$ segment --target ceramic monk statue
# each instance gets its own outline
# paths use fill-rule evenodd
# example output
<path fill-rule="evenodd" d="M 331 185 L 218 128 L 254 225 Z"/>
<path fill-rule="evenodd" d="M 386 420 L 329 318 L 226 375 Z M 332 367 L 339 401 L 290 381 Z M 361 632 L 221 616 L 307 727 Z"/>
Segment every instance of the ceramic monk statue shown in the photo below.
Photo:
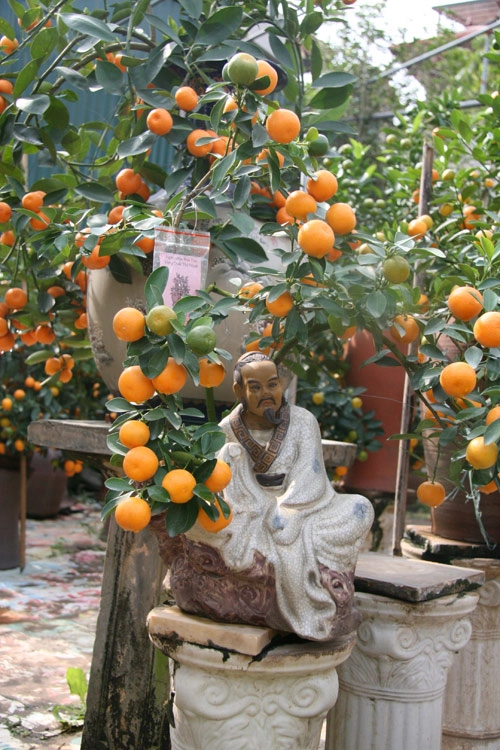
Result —
<path fill-rule="evenodd" d="M 235 365 L 234 390 L 240 404 L 220 423 L 228 439 L 218 455 L 232 466 L 232 478 L 223 495 L 233 511 L 232 522 L 217 534 L 210 534 L 196 524 L 186 535 L 173 540 L 175 549 L 169 552 L 170 584 L 177 603 L 185 611 L 223 621 L 265 625 L 309 639 L 323 641 L 352 630 L 358 623 L 357 614 L 353 608 L 354 570 L 360 546 L 373 522 L 372 504 L 362 496 L 336 493 L 329 480 L 324 465 L 319 426 L 314 416 L 304 408 L 288 404 L 283 397 L 283 384 L 275 363 L 262 353 L 251 352 L 242 356 Z"/>

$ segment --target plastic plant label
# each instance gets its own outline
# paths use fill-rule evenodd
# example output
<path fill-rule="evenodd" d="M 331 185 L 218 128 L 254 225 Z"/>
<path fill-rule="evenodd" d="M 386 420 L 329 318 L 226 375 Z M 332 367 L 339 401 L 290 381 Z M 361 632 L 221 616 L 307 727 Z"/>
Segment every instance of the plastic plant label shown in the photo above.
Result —
<path fill-rule="evenodd" d="M 164 303 L 171 307 L 183 297 L 190 295 L 196 295 L 197 291 L 205 288 L 208 271 L 208 257 L 210 246 L 210 233 L 193 230 L 180 230 L 169 227 L 156 227 L 153 263 L 153 270 L 161 266 L 167 266 L 169 270 L 169 279 L 163 295 Z"/>

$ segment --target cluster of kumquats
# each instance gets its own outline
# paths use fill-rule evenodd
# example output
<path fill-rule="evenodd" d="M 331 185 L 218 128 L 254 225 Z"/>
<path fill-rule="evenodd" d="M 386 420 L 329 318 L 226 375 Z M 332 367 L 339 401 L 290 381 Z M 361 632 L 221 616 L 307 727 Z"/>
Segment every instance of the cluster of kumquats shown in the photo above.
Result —
<path fill-rule="evenodd" d="M 171 536 L 186 531 L 196 522 L 209 533 L 216 533 L 231 522 L 231 510 L 219 494 L 231 480 L 231 467 L 215 455 L 225 442 L 225 437 L 215 421 L 206 421 L 205 415 L 197 409 L 183 407 L 179 394 L 189 377 L 211 394 L 225 377 L 225 368 L 220 359 L 212 319 L 206 316 L 198 317 L 195 309 L 182 311 L 182 300 L 175 310 L 163 304 L 162 291 L 168 278 L 168 269 L 164 267 L 152 272 L 146 283 L 147 314 L 133 307 L 120 308 L 113 320 L 113 329 L 118 339 L 127 342 L 128 356 L 118 382 L 120 397 L 111 400 L 107 407 L 118 413 L 110 432 L 108 443 L 114 454 L 114 462 L 121 464 L 126 478 L 107 479 L 108 494 L 104 515 L 114 510 L 117 523 L 125 530 L 138 532 L 148 525 L 152 512 L 165 511 L 167 528 Z"/>

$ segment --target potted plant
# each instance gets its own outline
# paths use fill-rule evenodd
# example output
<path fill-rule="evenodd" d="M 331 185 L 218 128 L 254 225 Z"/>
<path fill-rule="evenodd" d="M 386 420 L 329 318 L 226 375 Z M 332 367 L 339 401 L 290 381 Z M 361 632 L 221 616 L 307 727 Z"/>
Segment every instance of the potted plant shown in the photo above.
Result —
<path fill-rule="evenodd" d="M 2 507 L 13 506 L 18 510 L 15 516 L 16 526 L 19 518 L 20 487 L 19 483 L 20 457 L 25 456 L 27 460 L 27 512 L 29 516 L 44 518 L 56 515 L 66 491 L 67 476 L 81 469 L 81 464 L 69 461 L 61 454 L 50 450 L 43 452 L 28 441 L 28 428 L 31 423 L 40 419 L 105 418 L 107 390 L 99 381 L 92 361 L 74 363 L 73 358 L 62 360 L 66 367 L 66 372 L 72 376 L 66 383 L 60 382 L 55 374 L 47 375 L 47 365 L 42 364 L 27 366 L 23 349 L 16 348 L 1 355 L 0 362 L 1 389 L 0 410 L 0 464 L 8 479 L 6 486 L 12 485 L 14 491 L 2 493 Z M 38 353 L 44 356 L 43 348 L 35 346 L 36 351 L 30 355 L 33 361 Z M 46 361 L 51 365 L 55 357 Z"/>

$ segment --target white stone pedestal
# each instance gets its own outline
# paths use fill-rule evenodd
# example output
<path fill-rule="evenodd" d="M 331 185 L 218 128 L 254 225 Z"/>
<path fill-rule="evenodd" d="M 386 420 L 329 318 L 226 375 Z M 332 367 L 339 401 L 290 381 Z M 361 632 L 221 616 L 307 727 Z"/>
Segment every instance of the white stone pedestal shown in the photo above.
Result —
<path fill-rule="evenodd" d="M 470 616 L 478 600 L 478 594 L 449 595 L 419 603 L 410 603 L 368 593 L 357 593 L 354 599 L 363 619 L 358 631 L 358 641 L 348 661 L 339 668 L 340 689 L 337 702 L 329 714 L 326 745 L 327 750 L 439 750 L 441 746 L 441 730 L 443 697 L 448 671 L 454 655 L 466 645 L 471 635 Z"/>
<path fill-rule="evenodd" d="M 455 566 L 479 569 L 485 573 L 486 581 L 479 590 L 479 602 L 471 617 L 472 631 L 471 639 L 452 664 L 445 693 L 443 719 L 443 747 L 447 750 L 487 750 L 500 749 L 500 560 L 478 558 L 473 560 L 453 560 Z"/>
<path fill-rule="evenodd" d="M 254 657 L 240 651 L 251 650 L 240 636 L 242 627 L 250 637 L 254 630 L 258 642 L 260 628 L 215 623 L 185 615 L 191 621 L 207 623 L 207 635 L 200 637 L 199 630 L 195 637 L 202 641 L 220 643 L 225 633 L 234 645 L 238 643 L 238 651 L 200 645 L 180 638 L 183 614 L 177 616 L 174 630 L 169 620 L 168 607 L 154 609 L 148 619 L 149 634 L 154 644 L 171 658 L 172 688 L 175 694 L 173 708 L 175 727 L 171 729 L 172 750 L 276 750 L 280 749 L 317 750 L 323 721 L 336 700 L 338 691 L 337 666 L 349 657 L 355 642 L 355 633 L 324 643 L 302 641 L 274 647 L 269 646 Z M 189 632 L 195 633 L 189 624 Z"/>

